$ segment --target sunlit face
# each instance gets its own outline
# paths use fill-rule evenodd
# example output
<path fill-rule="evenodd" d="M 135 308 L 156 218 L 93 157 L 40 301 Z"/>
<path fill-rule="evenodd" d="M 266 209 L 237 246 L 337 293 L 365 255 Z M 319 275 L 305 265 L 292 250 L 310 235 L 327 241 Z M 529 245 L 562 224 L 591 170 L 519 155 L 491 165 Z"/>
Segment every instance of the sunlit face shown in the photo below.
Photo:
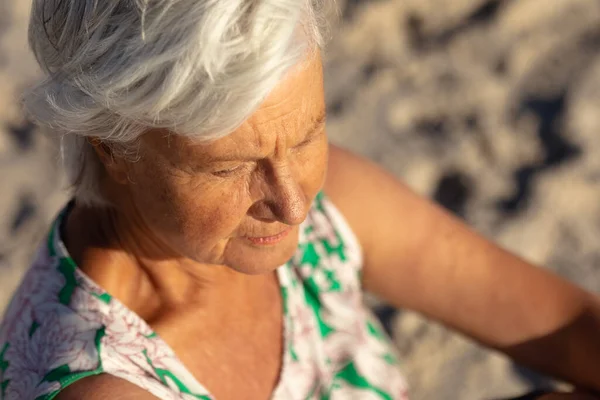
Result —
<path fill-rule="evenodd" d="M 159 248 L 166 254 L 186 257 L 202 263 L 223 264 L 243 273 L 254 274 L 268 272 L 285 263 L 294 254 L 298 239 L 298 225 L 304 221 L 312 201 L 322 186 L 326 170 L 327 140 L 324 127 L 325 113 L 321 58 L 315 56 L 290 72 L 255 113 L 237 130 L 224 138 L 208 143 L 200 144 L 176 135 L 169 136 L 162 132 L 151 132 L 143 137 L 141 143 L 141 160 L 127 165 L 128 180 L 124 184 L 127 189 L 118 191 L 128 198 L 120 200 L 131 205 Z"/>

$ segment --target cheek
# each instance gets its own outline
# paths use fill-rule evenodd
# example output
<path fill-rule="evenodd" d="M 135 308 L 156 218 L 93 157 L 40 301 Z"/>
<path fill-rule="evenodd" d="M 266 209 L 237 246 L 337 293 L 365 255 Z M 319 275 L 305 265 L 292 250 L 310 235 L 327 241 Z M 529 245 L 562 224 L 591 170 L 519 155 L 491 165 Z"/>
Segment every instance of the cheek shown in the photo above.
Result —
<path fill-rule="evenodd" d="M 181 242 L 191 244 L 190 242 L 209 245 L 217 242 L 233 232 L 240 223 L 248 206 L 248 197 L 244 188 L 240 183 L 232 182 L 223 182 L 215 183 L 205 177 L 174 173 L 155 167 L 146 169 L 134 185 L 136 205 L 144 218 L 158 234 L 166 240 L 171 241 L 174 237 Z"/>
<path fill-rule="evenodd" d="M 182 193 L 180 199 L 183 209 L 181 223 L 186 233 L 191 235 L 195 238 L 200 238 L 209 243 L 213 243 L 227 237 L 235 231 L 242 221 L 248 207 L 247 196 L 244 196 L 236 185 L 219 185 L 219 187 L 205 190 L 199 193 Z"/>

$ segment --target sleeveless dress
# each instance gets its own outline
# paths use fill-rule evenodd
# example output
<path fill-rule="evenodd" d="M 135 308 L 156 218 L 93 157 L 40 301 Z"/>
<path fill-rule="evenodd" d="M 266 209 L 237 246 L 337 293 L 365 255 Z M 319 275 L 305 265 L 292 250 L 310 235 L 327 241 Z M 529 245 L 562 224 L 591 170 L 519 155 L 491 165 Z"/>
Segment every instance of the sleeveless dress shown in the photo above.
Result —
<path fill-rule="evenodd" d="M 171 349 L 141 318 L 104 290 L 76 266 L 61 240 L 59 227 L 66 211 L 62 211 L 52 228 L 46 244 L 40 249 L 34 262 L 12 299 L 0 329 L 0 400 L 50 400 L 70 384 L 86 377 L 104 373 L 124 379 L 146 390 L 161 399 L 185 400 L 214 398 L 185 367 Z M 327 399 L 336 400 L 359 399 L 363 400 L 407 399 L 406 385 L 398 369 L 398 360 L 393 347 L 377 320 L 364 305 L 360 283 L 362 259 L 359 244 L 341 215 L 329 200 L 321 193 L 317 197 L 306 220 L 301 227 L 298 249 L 292 259 L 277 270 L 283 301 L 284 349 L 279 381 L 271 398 L 275 400 Z"/>

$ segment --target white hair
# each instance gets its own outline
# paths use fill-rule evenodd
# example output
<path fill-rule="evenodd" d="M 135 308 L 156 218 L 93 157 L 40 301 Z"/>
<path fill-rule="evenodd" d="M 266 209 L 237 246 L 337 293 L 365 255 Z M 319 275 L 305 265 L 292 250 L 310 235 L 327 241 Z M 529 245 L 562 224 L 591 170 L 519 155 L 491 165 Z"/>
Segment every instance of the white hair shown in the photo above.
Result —
<path fill-rule="evenodd" d="M 30 45 L 47 78 L 25 94 L 24 106 L 31 119 L 58 135 L 63 162 L 74 186 L 77 201 L 90 205 L 107 204 L 98 186 L 104 168 L 89 141 L 93 138 L 108 145 L 126 148 L 150 128 L 164 128 L 175 133 L 204 140 L 213 140 L 229 134 L 253 113 L 285 74 L 310 48 L 322 45 L 323 10 L 324 0 L 33 0 L 29 32 Z M 305 34 L 297 34 L 300 27 Z"/>

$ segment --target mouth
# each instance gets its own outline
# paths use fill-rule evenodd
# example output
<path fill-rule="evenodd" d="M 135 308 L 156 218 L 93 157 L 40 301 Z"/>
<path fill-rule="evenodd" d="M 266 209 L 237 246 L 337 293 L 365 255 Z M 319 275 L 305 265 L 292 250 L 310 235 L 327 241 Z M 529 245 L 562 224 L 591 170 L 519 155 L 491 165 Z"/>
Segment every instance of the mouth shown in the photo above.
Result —
<path fill-rule="evenodd" d="M 280 242 L 287 237 L 290 232 L 292 228 L 290 226 L 276 235 L 260 237 L 255 237 L 245 236 L 244 238 L 250 242 L 255 245 L 264 246 L 272 245 L 276 244 Z"/>

